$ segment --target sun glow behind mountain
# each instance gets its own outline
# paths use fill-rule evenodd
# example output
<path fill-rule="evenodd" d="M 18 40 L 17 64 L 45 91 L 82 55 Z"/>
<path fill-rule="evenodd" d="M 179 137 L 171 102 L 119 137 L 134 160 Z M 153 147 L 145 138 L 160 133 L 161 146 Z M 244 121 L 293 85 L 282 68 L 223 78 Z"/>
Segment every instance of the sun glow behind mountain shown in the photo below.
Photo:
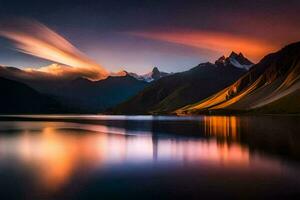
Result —
<path fill-rule="evenodd" d="M 36 21 L 28 20 L 18 20 L 8 24 L 1 24 L 1 28 L 0 35 L 9 39 L 15 42 L 15 45 L 18 51 L 61 64 L 50 65 L 49 67 L 43 67 L 39 69 L 34 69 L 32 68 L 26 70 L 30 71 L 35 71 L 44 72 L 48 74 L 57 76 L 74 75 L 83 76 L 90 79 L 97 80 L 102 79 L 108 76 L 108 71 L 100 65 L 95 62 L 79 50 L 67 40 L 63 37 L 44 25 Z"/>

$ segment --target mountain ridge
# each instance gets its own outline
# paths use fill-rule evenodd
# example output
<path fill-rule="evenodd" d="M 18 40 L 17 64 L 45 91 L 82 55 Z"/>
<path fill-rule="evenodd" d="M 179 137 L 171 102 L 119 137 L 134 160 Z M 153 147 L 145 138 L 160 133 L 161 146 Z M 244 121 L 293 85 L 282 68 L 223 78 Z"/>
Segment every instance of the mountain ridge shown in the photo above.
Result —
<path fill-rule="evenodd" d="M 66 78 L 50 75 L 50 76 L 43 72 L 32 72 L 10 67 L 0 67 L 0 77 L 16 81 L 27 85 L 39 92 L 51 96 L 66 106 L 77 112 L 86 113 L 97 113 L 128 99 L 130 97 L 134 95 L 146 86 L 148 83 L 136 79 L 128 75 L 124 76 L 109 76 L 105 79 L 93 81 L 83 77 L 64 77 Z"/>
<path fill-rule="evenodd" d="M 286 46 L 280 50 L 274 53 L 272 53 L 266 56 L 257 64 L 252 67 L 247 74 L 246 74 L 230 86 L 210 97 L 197 103 L 189 105 L 177 110 L 176 113 L 179 114 L 208 113 L 245 112 L 249 111 L 256 112 L 280 113 L 278 105 L 274 106 L 275 102 L 290 95 L 294 98 L 298 97 L 297 92 L 300 87 L 300 41 Z M 290 103 L 289 107 L 297 107 L 295 100 Z M 284 112 L 284 105 L 281 104 L 281 112 Z M 294 110 L 293 113 L 300 112 L 300 110 Z"/>
<path fill-rule="evenodd" d="M 117 106 L 111 110 L 111 113 L 118 114 L 165 114 L 190 103 L 196 102 L 201 99 L 203 99 L 211 95 L 215 92 L 226 87 L 239 78 L 242 74 L 247 73 L 245 69 L 238 68 L 230 63 L 221 65 L 219 64 L 213 64 L 208 62 L 206 63 L 202 63 L 195 67 L 187 71 L 172 74 L 155 81 L 129 100 Z"/>

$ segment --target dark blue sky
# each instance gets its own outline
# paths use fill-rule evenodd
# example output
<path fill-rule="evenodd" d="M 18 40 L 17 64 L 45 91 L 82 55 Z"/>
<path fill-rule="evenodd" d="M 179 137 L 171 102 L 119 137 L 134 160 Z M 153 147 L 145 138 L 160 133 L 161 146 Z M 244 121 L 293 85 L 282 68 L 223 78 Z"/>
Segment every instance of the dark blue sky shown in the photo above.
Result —
<path fill-rule="evenodd" d="M 182 71 L 204 61 L 212 61 L 223 54 L 227 54 L 229 49 L 211 48 L 191 44 L 196 40 L 182 40 L 182 38 L 191 38 L 190 33 L 195 38 L 205 38 L 214 33 L 221 33 L 217 35 L 216 42 L 224 38 L 242 38 L 242 40 L 233 41 L 235 48 L 242 41 L 247 39 L 261 42 L 263 47 L 267 45 L 278 48 L 287 43 L 300 40 L 300 1 L 296 0 L 259 0 L 255 1 L 229 0 L 224 1 L 218 0 L 187 1 L 167 0 L 163 1 L 145 0 L 102 1 L 98 0 L 53 0 L 49 1 L 33 0 L 20 1 L 12 0 L 0 0 L 0 16 L 2 21 L 8 21 L 12 18 L 18 17 L 35 19 L 46 25 L 66 38 L 82 51 L 108 69 L 114 71 L 124 68 L 128 70 L 141 73 L 149 70 L 155 65 L 166 71 Z M 16 66 L 39 66 L 51 63 L 47 61 L 17 52 L 10 41 L 0 38 L 0 64 Z M 256 62 L 262 55 L 255 56 L 252 52 L 243 52 Z M 142 37 L 131 33 L 142 33 L 148 37 Z M 245 44 L 241 44 L 241 50 L 247 51 Z M 180 32 L 189 33 L 181 36 Z M 162 38 L 162 32 L 165 34 Z"/>

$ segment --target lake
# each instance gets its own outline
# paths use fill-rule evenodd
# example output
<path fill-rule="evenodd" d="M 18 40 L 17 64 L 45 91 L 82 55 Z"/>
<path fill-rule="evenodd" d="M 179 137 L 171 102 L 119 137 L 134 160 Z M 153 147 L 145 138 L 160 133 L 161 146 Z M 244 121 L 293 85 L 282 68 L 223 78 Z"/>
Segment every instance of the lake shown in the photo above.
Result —
<path fill-rule="evenodd" d="M 0 117 L 0 199 L 7 199 L 186 199 L 267 199 L 274 198 L 279 199 L 300 198 L 300 117 L 294 116 L 200 116 L 196 117 L 136 116 L 73 115 L 72 115 L 14 115 Z"/>

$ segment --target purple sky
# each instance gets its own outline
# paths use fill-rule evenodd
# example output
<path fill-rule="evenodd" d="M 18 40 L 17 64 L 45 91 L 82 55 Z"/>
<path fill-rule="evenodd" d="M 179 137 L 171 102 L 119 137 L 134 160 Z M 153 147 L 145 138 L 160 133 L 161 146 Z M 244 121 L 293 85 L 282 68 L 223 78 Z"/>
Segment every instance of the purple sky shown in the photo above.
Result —
<path fill-rule="evenodd" d="M 255 1 L 229 0 L 176 1 L 178 0 L 154 1 L 147 0 L 143 1 L 110 1 L 88 0 L 42 1 L 30 0 L 22 2 L 13 0 L 8 1 L 2 0 L 0 8 L 0 16 L 3 22 L 13 17 L 21 17 L 35 19 L 48 26 L 66 38 L 81 51 L 110 71 L 117 71 L 121 69 L 141 73 L 149 71 L 154 65 L 165 71 L 173 72 L 186 70 L 202 62 L 213 61 L 223 54 L 227 54 L 231 43 L 237 52 L 239 43 L 241 43 L 241 51 L 252 60 L 257 61 L 261 58 L 261 54 L 255 56 L 252 52 L 248 52 L 246 47 L 254 41 L 257 48 L 274 50 L 294 41 L 300 40 L 300 2 L 295 0 L 259 0 Z M 43 59 L 37 58 L 15 51 L 12 43 L 6 39 L 0 38 L 0 64 L 21 67 L 37 67 L 53 63 Z M 224 39 L 230 43 L 223 49 L 218 46 L 210 48 L 201 44 L 194 45 L 199 40 L 211 37 L 202 33 L 217 33 L 216 41 L 220 42 Z M 144 38 L 137 34 L 129 33 L 141 33 L 148 36 Z M 273 48 L 264 48 L 269 45 Z"/>

